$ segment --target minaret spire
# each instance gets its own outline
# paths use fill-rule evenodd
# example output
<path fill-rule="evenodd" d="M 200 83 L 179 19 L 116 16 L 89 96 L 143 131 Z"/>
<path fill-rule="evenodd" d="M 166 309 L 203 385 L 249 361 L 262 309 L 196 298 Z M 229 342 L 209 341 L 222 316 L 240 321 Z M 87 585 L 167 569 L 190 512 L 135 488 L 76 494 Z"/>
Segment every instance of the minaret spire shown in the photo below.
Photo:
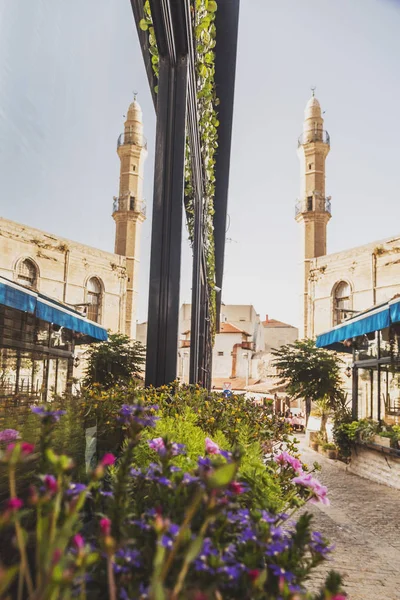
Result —
<path fill-rule="evenodd" d="M 113 211 L 113 217 L 116 223 L 115 253 L 126 257 L 127 281 L 124 332 L 132 338 L 136 338 L 136 309 L 138 289 L 138 273 L 140 250 L 140 238 L 141 228 L 146 216 L 146 209 L 143 194 L 143 181 L 144 163 L 147 156 L 147 144 L 143 134 L 142 110 L 136 99 L 137 92 L 133 92 L 134 100 L 129 106 L 123 133 L 118 137 L 117 151 L 121 162 L 120 171 L 119 196 L 114 198 Z"/>
<path fill-rule="evenodd" d="M 302 225 L 303 235 L 304 285 L 302 296 L 303 328 L 302 334 L 304 338 L 310 335 L 309 326 L 309 304 L 308 295 L 310 260 L 326 254 L 327 238 L 326 232 L 327 224 L 331 217 L 331 210 L 330 197 L 326 197 L 325 190 L 325 162 L 330 149 L 330 136 L 324 129 L 324 123 L 319 102 L 315 96 L 315 86 L 312 90 L 312 95 L 306 106 L 303 127 L 303 132 L 298 141 L 298 154 L 300 159 L 301 173 L 301 184 L 300 197 L 296 205 L 296 221 Z"/>

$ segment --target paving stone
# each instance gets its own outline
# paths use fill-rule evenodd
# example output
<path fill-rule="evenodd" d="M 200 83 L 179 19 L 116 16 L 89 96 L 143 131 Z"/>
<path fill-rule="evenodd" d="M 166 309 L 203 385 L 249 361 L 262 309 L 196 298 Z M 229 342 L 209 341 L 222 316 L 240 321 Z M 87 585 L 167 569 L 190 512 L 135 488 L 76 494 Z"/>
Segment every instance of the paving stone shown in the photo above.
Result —
<path fill-rule="evenodd" d="M 306 509 L 314 515 L 314 529 L 318 530 L 336 546 L 330 561 L 316 570 L 311 583 L 313 589 L 317 589 L 324 579 L 327 572 L 333 568 L 342 574 L 344 578 L 345 588 L 350 600 L 400 600 L 400 491 L 362 478 L 348 472 L 341 465 L 322 456 L 305 447 L 300 443 L 303 462 L 312 465 L 315 460 L 323 467 L 318 477 L 329 490 L 330 506 L 310 505 Z"/>

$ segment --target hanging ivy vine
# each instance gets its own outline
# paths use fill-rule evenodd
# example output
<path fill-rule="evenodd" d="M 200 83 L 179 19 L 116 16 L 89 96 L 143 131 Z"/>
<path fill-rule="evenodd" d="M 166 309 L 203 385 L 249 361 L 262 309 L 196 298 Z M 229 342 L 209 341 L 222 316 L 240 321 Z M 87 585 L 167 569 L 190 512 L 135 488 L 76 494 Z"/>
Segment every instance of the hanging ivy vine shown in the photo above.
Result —
<path fill-rule="evenodd" d="M 192 0 L 192 21 L 195 43 L 195 56 L 197 99 L 197 109 L 204 177 L 204 198 L 203 196 L 205 250 L 210 306 L 211 328 L 213 339 L 215 335 L 216 323 L 215 261 L 214 229 L 213 224 L 215 185 L 215 154 L 218 144 L 218 120 L 216 108 L 219 103 L 215 88 L 215 50 L 216 38 L 215 15 L 217 8 L 217 3 L 213 0 Z M 190 146 L 186 135 L 185 176 L 185 203 L 186 217 L 190 240 L 193 245 L 194 239 L 194 190 L 191 165 Z M 149 0 L 145 0 L 144 5 L 144 18 L 140 23 L 141 30 L 148 31 L 149 49 L 154 74 L 158 82 L 159 70 L 159 57 L 151 14 Z M 156 94 L 159 86 L 155 86 Z"/>

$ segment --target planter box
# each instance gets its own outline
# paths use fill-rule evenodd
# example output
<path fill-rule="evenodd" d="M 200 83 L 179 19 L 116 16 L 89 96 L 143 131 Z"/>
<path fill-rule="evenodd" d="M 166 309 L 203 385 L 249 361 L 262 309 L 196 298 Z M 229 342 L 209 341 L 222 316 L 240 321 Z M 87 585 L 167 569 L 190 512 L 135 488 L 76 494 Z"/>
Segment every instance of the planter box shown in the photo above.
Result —
<path fill-rule="evenodd" d="M 387 437 L 383 437 L 379 435 L 375 435 L 373 439 L 373 443 L 374 443 L 381 446 L 389 448 L 391 447 L 391 439 Z"/>
<path fill-rule="evenodd" d="M 310 447 L 311 445 L 311 447 L 314 451 L 318 452 L 319 448 L 319 444 L 315 442 L 311 442 Z"/>
<path fill-rule="evenodd" d="M 400 454 L 396 456 L 395 451 L 385 448 L 376 446 L 374 447 L 357 444 L 352 453 L 352 457 L 348 470 L 353 473 L 360 476 L 382 484 L 390 486 L 400 490 Z"/>

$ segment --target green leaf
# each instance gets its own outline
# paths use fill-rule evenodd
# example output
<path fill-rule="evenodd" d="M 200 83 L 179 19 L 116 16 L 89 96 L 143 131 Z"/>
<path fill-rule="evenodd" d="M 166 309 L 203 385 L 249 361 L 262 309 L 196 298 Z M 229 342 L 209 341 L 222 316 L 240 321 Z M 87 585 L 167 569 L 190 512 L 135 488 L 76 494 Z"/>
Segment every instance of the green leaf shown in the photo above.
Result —
<path fill-rule="evenodd" d="M 139 23 L 139 26 L 142 31 L 147 31 L 148 29 L 148 21 L 147 23 L 146 19 L 141 19 Z"/>
<path fill-rule="evenodd" d="M 11 584 L 19 570 L 19 566 L 17 565 L 11 567 L 7 569 L 2 568 L 0 583 L 0 596 L 4 596 L 3 595 Z"/>
<path fill-rule="evenodd" d="M 46 451 L 46 456 L 49 462 L 54 465 L 58 463 L 59 458 L 51 448 L 48 448 Z"/>
<path fill-rule="evenodd" d="M 200 552 L 202 548 L 203 542 L 203 536 L 199 536 L 193 540 L 190 545 L 187 551 L 185 558 L 185 562 L 188 563 L 192 562 L 198 555 Z"/>
<path fill-rule="evenodd" d="M 209 12 L 216 12 L 217 10 L 217 3 L 213 0 L 209 0 L 207 8 Z"/>
<path fill-rule="evenodd" d="M 233 479 L 236 473 L 237 469 L 237 463 L 229 463 L 215 470 L 213 474 L 209 477 L 208 481 L 210 488 L 219 488 L 227 486 Z"/>

